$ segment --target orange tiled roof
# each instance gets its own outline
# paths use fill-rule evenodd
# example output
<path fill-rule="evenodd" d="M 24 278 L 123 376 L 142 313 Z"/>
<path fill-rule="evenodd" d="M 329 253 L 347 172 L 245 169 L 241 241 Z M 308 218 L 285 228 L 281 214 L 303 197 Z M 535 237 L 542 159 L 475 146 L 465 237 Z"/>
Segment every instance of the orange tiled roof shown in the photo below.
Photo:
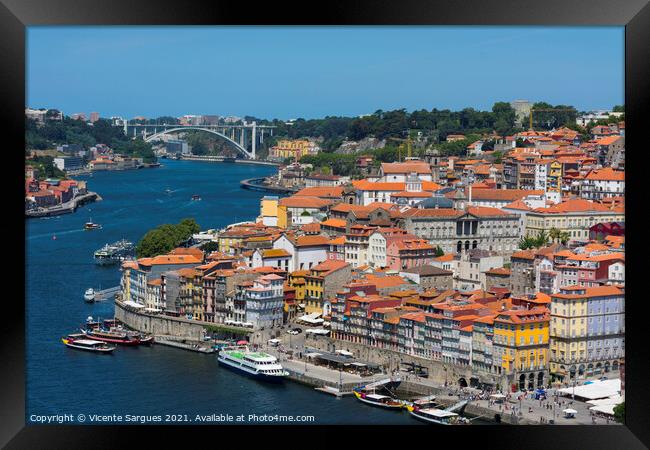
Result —
<path fill-rule="evenodd" d="M 317 197 L 300 196 L 294 195 L 294 196 L 283 198 L 279 200 L 279 205 L 287 207 L 308 208 L 320 209 L 333 203 L 329 200 L 328 200 Z"/>
<path fill-rule="evenodd" d="M 381 167 L 384 174 L 406 174 L 410 173 L 427 174 L 431 174 L 431 170 L 429 164 L 425 162 L 398 162 L 396 163 L 382 163 Z"/>
<path fill-rule="evenodd" d="M 329 187 L 312 187 L 304 188 L 295 193 L 296 196 L 303 196 L 325 198 L 334 198 L 341 197 L 343 192 L 344 188 L 343 186 L 333 186 Z"/>

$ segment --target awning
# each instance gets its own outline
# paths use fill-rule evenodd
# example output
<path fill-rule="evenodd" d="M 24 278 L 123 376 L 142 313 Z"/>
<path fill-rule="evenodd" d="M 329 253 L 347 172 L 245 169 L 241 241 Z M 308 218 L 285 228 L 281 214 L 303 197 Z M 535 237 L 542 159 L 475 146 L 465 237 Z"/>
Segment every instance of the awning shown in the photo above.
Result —
<path fill-rule="evenodd" d="M 336 350 L 336 353 L 338 353 L 345 356 L 353 356 L 353 353 L 346 350 Z"/>
<path fill-rule="evenodd" d="M 123 303 L 126 305 L 138 309 L 145 308 L 145 306 L 134 302 L 130 300 L 128 300 Z"/>
<path fill-rule="evenodd" d="M 503 398 L 507 397 L 503 394 L 497 393 L 495 394 L 493 394 L 489 397 L 494 398 Z"/>
<path fill-rule="evenodd" d="M 305 355 L 308 358 L 314 358 L 322 355 L 319 353 L 309 353 Z"/>
<path fill-rule="evenodd" d="M 620 394 L 621 387 L 621 383 L 620 379 L 614 379 L 610 380 L 596 381 L 587 385 L 584 385 L 559 389 L 558 392 L 563 395 L 575 395 L 575 397 L 583 398 L 591 400 L 605 398 Z"/>

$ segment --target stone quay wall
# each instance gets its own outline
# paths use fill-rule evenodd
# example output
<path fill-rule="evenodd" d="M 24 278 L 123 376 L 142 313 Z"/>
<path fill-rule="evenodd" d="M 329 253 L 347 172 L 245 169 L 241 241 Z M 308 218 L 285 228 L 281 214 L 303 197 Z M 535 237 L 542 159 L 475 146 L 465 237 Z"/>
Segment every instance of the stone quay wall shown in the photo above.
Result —
<path fill-rule="evenodd" d="M 115 301 L 115 317 L 129 327 L 138 331 L 152 334 L 155 336 L 172 336 L 193 341 L 201 341 L 205 334 L 204 327 L 200 324 L 186 319 L 175 317 L 156 315 L 152 315 L 138 312 L 122 304 L 118 301 Z"/>
<path fill-rule="evenodd" d="M 479 382 L 508 386 L 503 379 L 497 380 L 473 373 L 470 366 L 461 366 L 409 355 L 391 350 L 378 348 L 358 343 L 334 339 L 327 336 L 313 336 L 307 335 L 305 342 L 306 346 L 325 351 L 332 352 L 343 349 L 352 352 L 357 359 L 382 366 L 387 373 L 411 363 L 428 368 L 428 380 L 441 385 L 458 386 L 462 377 L 469 386 L 471 378 L 478 378 Z"/>

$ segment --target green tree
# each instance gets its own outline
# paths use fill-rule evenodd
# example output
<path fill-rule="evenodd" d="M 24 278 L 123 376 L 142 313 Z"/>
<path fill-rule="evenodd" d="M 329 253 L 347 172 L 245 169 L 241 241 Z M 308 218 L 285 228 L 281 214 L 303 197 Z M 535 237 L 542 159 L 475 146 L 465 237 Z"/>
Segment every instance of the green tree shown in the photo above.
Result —
<path fill-rule="evenodd" d="M 444 254 L 444 252 L 442 248 L 438 245 L 435 250 L 435 256 L 438 257 L 443 256 Z"/>
<path fill-rule="evenodd" d="M 182 243 L 188 240 L 194 234 L 200 231 L 199 225 L 191 218 L 187 218 L 175 225 L 169 224 L 161 225 L 147 232 L 144 236 L 138 243 L 136 247 L 136 254 L 138 258 L 145 257 L 151 257 L 168 253 Z"/>
<path fill-rule="evenodd" d="M 623 402 L 613 407 L 614 413 L 614 417 L 617 422 L 624 424 L 625 422 L 625 402 Z"/>

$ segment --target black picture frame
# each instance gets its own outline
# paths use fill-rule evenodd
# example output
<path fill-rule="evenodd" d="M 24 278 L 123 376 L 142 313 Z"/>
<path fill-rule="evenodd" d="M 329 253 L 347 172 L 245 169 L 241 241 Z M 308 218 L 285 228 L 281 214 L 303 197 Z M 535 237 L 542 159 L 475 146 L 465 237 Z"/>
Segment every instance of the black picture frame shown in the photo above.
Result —
<path fill-rule="evenodd" d="M 296 1 L 256 3 L 240 1 L 195 1 L 184 3 L 167 0 L 108 1 L 88 0 L 2 0 L 0 7 L 0 46 L 2 58 L 2 123 L 6 124 L 5 133 L 14 144 L 3 149 L 12 166 L 5 207 L 13 221 L 2 225 L 7 241 L 18 241 L 12 236 L 24 234 L 22 192 L 24 188 L 21 173 L 14 165 L 24 165 L 18 146 L 24 146 L 25 69 L 25 27 L 35 25 L 528 25 L 572 26 L 605 25 L 625 26 L 625 94 L 627 155 L 627 211 L 631 212 L 628 222 L 627 257 L 634 262 L 628 265 L 626 329 L 626 426 L 438 427 L 395 427 L 387 430 L 370 427 L 270 427 L 246 426 L 250 433 L 237 427 L 198 426 L 194 427 L 122 426 L 25 426 L 25 317 L 24 292 L 11 293 L 6 289 L 3 298 L 2 338 L 0 364 L 0 444 L 9 448 L 54 448 L 147 446 L 162 445 L 165 449 L 175 437 L 193 446 L 203 445 L 218 446 L 225 439 L 245 436 L 246 443 L 275 441 L 281 445 L 375 446 L 390 441 L 396 445 L 443 445 L 464 446 L 471 440 L 482 447 L 519 448 L 599 448 L 624 449 L 643 448 L 650 443 L 648 380 L 647 309 L 643 285 L 645 244 L 644 239 L 645 217 L 644 154 L 648 151 L 643 144 L 643 117 L 647 117 L 649 103 L 650 9 L 647 0 L 614 1 L 592 0 L 509 1 L 452 0 L 429 2 L 409 0 L 391 1 L 357 0 L 309 3 Z M 11 262 L 4 271 L 6 285 L 25 286 L 23 268 L 7 255 Z M 516 65 L 523 77 L 527 68 Z M 537 65 L 529 70 L 545 70 Z M 263 429 L 264 435 L 253 433 Z"/>

